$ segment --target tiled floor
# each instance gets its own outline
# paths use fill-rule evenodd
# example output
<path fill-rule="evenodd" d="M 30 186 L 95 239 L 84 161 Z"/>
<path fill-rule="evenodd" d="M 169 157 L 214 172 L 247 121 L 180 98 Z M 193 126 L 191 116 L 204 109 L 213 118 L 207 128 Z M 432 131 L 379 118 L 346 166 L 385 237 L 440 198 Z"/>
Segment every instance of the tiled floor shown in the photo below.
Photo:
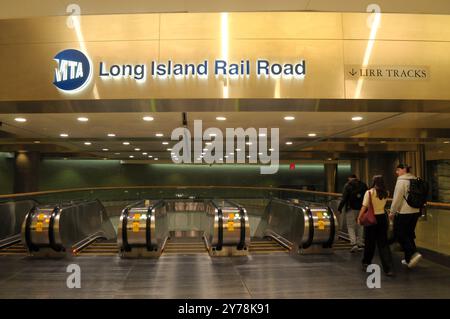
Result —
<path fill-rule="evenodd" d="M 0 298 L 450 298 L 450 269 L 425 260 L 415 269 L 409 271 L 400 267 L 399 256 L 396 256 L 397 276 L 393 278 L 381 276 L 381 289 L 368 289 L 366 283 L 367 273 L 362 272 L 360 266 L 360 255 L 352 255 L 346 251 L 337 251 L 332 255 L 308 255 L 294 257 L 284 254 L 265 255 L 259 254 L 246 257 L 231 258 L 227 257 L 210 258 L 207 254 L 189 255 L 163 255 L 159 260 L 149 259 L 125 260 L 118 257 L 79 257 L 58 260 L 34 259 L 15 256 L 0 256 Z M 81 289 L 69 289 L 66 285 L 67 275 L 66 266 L 75 262 L 81 266 Z"/>

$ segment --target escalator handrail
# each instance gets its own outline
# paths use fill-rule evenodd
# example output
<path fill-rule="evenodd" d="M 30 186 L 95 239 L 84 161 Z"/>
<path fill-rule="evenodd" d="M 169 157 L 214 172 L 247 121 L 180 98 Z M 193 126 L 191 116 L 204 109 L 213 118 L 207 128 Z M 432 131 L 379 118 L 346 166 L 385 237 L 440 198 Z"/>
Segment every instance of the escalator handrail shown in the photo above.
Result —
<path fill-rule="evenodd" d="M 311 246 L 313 242 L 314 236 L 314 222 L 313 218 L 312 213 L 309 207 L 305 207 L 305 210 L 307 214 L 308 218 L 309 225 L 308 230 L 308 239 L 304 244 L 303 242 L 302 248 L 305 249 Z"/>
<path fill-rule="evenodd" d="M 246 236 L 246 212 L 243 207 L 239 207 L 240 213 L 240 240 L 237 249 L 240 250 L 244 249 L 245 248 Z"/>
<path fill-rule="evenodd" d="M 20 233 L 0 240 L 0 250 L 8 247 L 20 242 L 21 240 L 21 235 Z"/>
<path fill-rule="evenodd" d="M 334 213 L 333 212 L 329 206 L 327 206 L 327 210 L 329 214 L 330 222 L 330 236 L 328 242 L 323 245 L 325 249 L 326 248 L 331 248 L 333 244 L 336 233 L 336 229 Z"/>
<path fill-rule="evenodd" d="M 122 234 L 120 234 L 122 237 L 122 246 L 124 251 L 131 251 L 131 248 L 128 242 L 127 229 L 128 219 L 129 209 L 131 208 L 127 207 L 123 209 L 122 214 Z"/>
<path fill-rule="evenodd" d="M 94 242 L 99 239 L 107 239 L 103 231 L 100 231 L 93 234 L 92 234 L 78 242 L 73 245 L 72 246 L 72 253 L 75 254 L 76 254 L 86 247 L 90 245 Z"/>
<path fill-rule="evenodd" d="M 146 221 L 146 245 L 147 251 L 151 251 L 153 250 L 152 241 L 151 243 L 152 238 L 151 225 L 152 212 L 154 208 L 150 205 L 147 212 Z"/>
<path fill-rule="evenodd" d="M 64 248 L 60 245 L 56 243 L 55 236 L 54 227 L 55 229 L 55 220 L 57 216 L 61 213 L 62 213 L 62 209 L 58 206 L 57 207 L 56 205 L 51 214 L 49 222 L 48 234 L 49 240 L 49 246 L 54 250 L 58 252 L 64 250 Z M 68 207 L 72 207 L 74 206 L 70 206 Z"/>

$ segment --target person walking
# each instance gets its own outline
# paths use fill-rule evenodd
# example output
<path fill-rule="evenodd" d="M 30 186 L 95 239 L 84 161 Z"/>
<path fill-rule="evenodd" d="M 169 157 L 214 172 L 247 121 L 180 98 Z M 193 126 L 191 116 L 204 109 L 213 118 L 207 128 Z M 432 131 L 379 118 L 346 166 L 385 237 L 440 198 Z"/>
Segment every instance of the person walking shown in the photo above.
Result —
<path fill-rule="evenodd" d="M 417 206 L 421 205 L 420 201 L 426 200 L 427 189 L 420 191 L 424 194 L 417 194 L 417 182 L 424 183 L 410 172 L 411 167 L 404 164 L 397 165 L 396 173 L 398 177 L 395 188 L 391 208 L 391 217 L 398 213 L 395 226 L 396 230 L 396 238 L 404 252 L 404 259 L 402 260 L 402 264 L 410 268 L 415 267 L 421 259 L 422 255 L 417 250 L 415 243 L 415 228 L 418 220 L 421 215 L 420 208 L 411 206 L 412 205 Z M 419 197 L 419 204 L 412 203 L 410 195 L 417 195 Z M 412 192 L 411 186 L 413 182 L 414 187 Z"/>
<path fill-rule="evenodd" d="M 394 276 L 392 257 L 387 237 L 389 222 L 389 218 L 385 210 L 388 195 L 382 174 L 374 176 L 371 188 L 365 192 L 361 209 L 358 216 L 358 224 L 361 224 L 361 218 L 367 212 L 369 208 L 373 208 L 376 220 L 376 224 L 365 226 L 364 231 L 365 243 L 363 260 L 362 260 L 364 272 L 372 262 L 375 252 L 377 246 L 382 266 L 384 273 L 388 276 Z"/>
<path fill-rule="evenodd" d="M 345 218 L 351 245 L 350 252 L 354 253 L 354 252 L 362 250 L 364 245 L 363 240 L 363 227 L 355 222 L 359 212 L 362 207 L 363 197 L 367 189 L 367 185 L 363 182 L 358 179 L 356 175 L 353 174 L 348 177 L 348 182 L 345 184 L 343 192 L 342 199 L 338 207 L 339 214 L 342 213 L 342 210 L 345 206 Z"/>

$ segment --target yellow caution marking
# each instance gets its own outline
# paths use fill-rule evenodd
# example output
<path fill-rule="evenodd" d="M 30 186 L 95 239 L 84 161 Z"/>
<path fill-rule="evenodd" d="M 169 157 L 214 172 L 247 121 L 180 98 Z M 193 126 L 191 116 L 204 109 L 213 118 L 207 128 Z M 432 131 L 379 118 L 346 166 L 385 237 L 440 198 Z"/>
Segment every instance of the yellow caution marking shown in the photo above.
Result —
<path fill-rule="evenodd" d="M 37 217 L 38 221 L 40 221 L 44 220 L 45 215 L 42 213 L 40 213 L 40 215 L 39 213 Z"/>
<path fill-rule="evenodd" d="M 46 222 L 48 224 L 50 221 L 49 217 L 48 219 L 47 217 L 45 220 L 45 224 Z"/>
<path fill-rule="evenodd" d="M 139 220 L 141 216 L 141 214 L 134 214 L 133 220 L 134 219 L 135 220 Z"/>
<path fill-rule="evenodd" d="M 228 221 L 227 226 L 227 230 L 230 231 L 234 231 L 234 221 Z"/>
<path fill-rule="evenodd" d="M 37 222 L 36 225 L 36 232 L 42 232 L 43 230 L 43 223 L 41 222 Z"/>
<path fill-rule="evenodd" d="M 133 222 L 132 227 L 132 231 L 135 232 L 139 232 L 139 228 L 140 224 L 139 222 Z"/>
<path fill-rule="evenodd" d="M 325 228 L 325 222 L 321 220 L 319 220 L 318 223 L 318 227 L 320 230 L 324 230 Z"/>
<path fill-rule="evenodd" d="M 323 216 L 322 212 L 317 212 L 317 217 L 318 219 L 322 219 L 323 217 Z"/>

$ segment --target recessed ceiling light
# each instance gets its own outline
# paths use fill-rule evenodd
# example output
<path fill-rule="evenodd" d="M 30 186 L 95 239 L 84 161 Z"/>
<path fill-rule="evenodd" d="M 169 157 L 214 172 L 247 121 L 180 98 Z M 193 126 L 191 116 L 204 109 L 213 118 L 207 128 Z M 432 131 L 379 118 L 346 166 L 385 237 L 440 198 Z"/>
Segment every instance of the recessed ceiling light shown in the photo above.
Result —
<path fill-rule="evenodd" d="M 275 150 L 272 148 L 270 148 L 269 151 L 273 152 Z"/>
<path fill-rule="evenodd" d="M 154 158 L 155 161 L 159 160 L 157 159 L 159 158 Z"/>
<path fill-rule="evenodd" d="M 208 145 L 212 145 L 212 142 L 206 142 L 205 145 L 210 146 Z"/>
<path fill-rule="evenodd" d="M 102 151 L 109 151 L 109 149 L 107 148 L 103 148 Z"/>
<path fill-rule="evenodd" d="M 230 156 L 226 155 L 225 154 L 224 158 L 228 158 Z"/>
<path fill-rule="evenodd" d="M 84 142 L 84 145 L 91 145 L 93 143 L 89 142 Z"/>
<path fill-rule="evenodd" d="M 207 153 L 202 152 L 201 155 L 205 155 Z"/>
<path fill-rule="evenodd" d="M 120 154 L 119 152 L 117 152 L 113 154 L 117 155 L 121 155 Z"/>
<path fill-rule="evenodd" d="M 206 148 L 204 148 L 203 151 L 208 151 L 208 149 Z"/>
<path fill-rule="evenodd" d="M 142 155 L 147 155 L 148 153 L 147 152 L 143 152 Z"/>
<path fill-rule="evenodd" d="M 61 132 L 60 137 L 65 137 L 63 138 L 70 136 L 66 133 L 62 133 Z"/>
<path fill-rule="evenodd" d="M 445 141 L 442 143 L 447 144 L 449 144 L 450 142 L 450 141 Z"/>
<path fill-rule="evenodd" d="M 251 156 L 249 155 L 247 155 L 247 158 L 251 158 Z"/>
<path fill-rule="evenodd" d="M 175 153 L 173 152 L 171 152 L 171 155 L 175 155 Z"/>
<path fill-rule="evenodd" d="M 295 119 L 295 117 L 293 116 L 286 116 L 285 115 L 284 120 L 291 121 Z"/>
<path fill-rule="evenodd" d="M 220 116 L 216 117 L 216 120 L 221 121 L 225 121 L 226 119 L 226 117 Z"/>
<path fill-rule="evenodd" d="M 360 116 L 355 116 L 351 118 L 353 122 L 354 121 L 360 121 L 364 118 Z"/>
<path fill-rule="evenodd" d="M 143 120 L 146 121 L 153 121 L 154 119 L 154 118 L 150 116 L 147 116 L 143 117 Z"/>
<path fill-rule="evenodd" d="M 151 155 L 149 155 L 148 158 L 153 158 L 153 156 Z"/>
<path fill-rule="evenodd" d="M 290 141 L 288 141 L 284 144 L 288 145 L 292 145 L 294 143 Z"/>
<path fill-rule="evenodd" d="M 138 148 L 134 148 L 135 151 L 140 151 L 142 149 Z"/>
<path fill-rule="evenodd" d="M 230 153 L 228 154 L 233 156 L 234 154 L 235 153 Z"/>
<path fill-rule="evenodd" d="M 263 153 L 261 152 L 259 152 L 258 155 L 263 155 Z"/>
<path fill-rule="evenodd" d="M 264 137 L 267 135 L 264 133 L 259 133 L 259 135 L 258 133 L 259 137 Z"/>
<path fill-rule="evenodd" d="M 252 142 L 247 142 L 244 144 L 248 145 L 252 145 Z"/>
<path fill-rule="evenodd" d="M 167 148 L 167 151 L 172 151 L 172 148 Z"/>
<path fill-rule="evenodd" d="M 121 144 L 126 145 L 130 145 L 130 142 L 124 142 Z"/>
<path fill-rule="evenodd" d="M 37 140 L 38 141 L 34 141 L 35 145 L 36 144 L 42 143 L 41 142 Z"/>
<path fill-rule="evenodd" d="M 114 137 L 117 135 L 113 133 L 108 133 L 107 136 L 110 137 Z"/>
<path fill-rule="evenodd" d="M 163 134 L 161 133 L 156 133 L 155 136 L 158 137 L 163 137 Z"/>
<path fill-rule="evenodd" d="M 77 120 L 81 122 L 87 122 L 89 119 L 86 117 L 78 117 Z"/>
<path fill-rule="evenodd" d="M 308 136 L 311 137 L 315 137 L 318 135 L 315 133 L 309 133 Z"/>
<path fill-rule="evenodd" d="M 168 145 L 169 143 L 165 141 L 166 142 L 162 142 L 163 145 Z"/>
<path fill-rule="evenodd" d="M 19 117 L 14 119 L 16 122 L 21 122 L 22 123 L 28 121 L 26 120 L 28 119 Z"/>
<path fill-rule="evenodd" d="M 329 158 L 326 160 L 331 161 L 332 161 L 332 158 Z"/>
<path fill-rule="evenodd" d="M 130 155 L 129 158 L 134 158 L 134 156 L 132 155 Z"/>
<path fill-rule="evenodd" d="M 238 148 L 236 149 L 235 150 L 239 152 L 240 151 L 242 150 Z"/>

